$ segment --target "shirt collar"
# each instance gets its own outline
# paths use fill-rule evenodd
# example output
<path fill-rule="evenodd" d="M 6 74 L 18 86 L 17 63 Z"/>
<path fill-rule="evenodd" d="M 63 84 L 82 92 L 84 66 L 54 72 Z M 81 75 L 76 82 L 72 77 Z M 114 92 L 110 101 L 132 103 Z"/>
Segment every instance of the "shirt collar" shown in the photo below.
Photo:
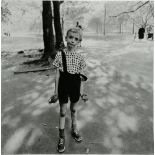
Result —
<path fill-rule="evenodd" d="M 65 53 L 68 54 L 76 54 L 76 52 L 74 51 L 71 52 L 66 49 L 65 48 Z"/>

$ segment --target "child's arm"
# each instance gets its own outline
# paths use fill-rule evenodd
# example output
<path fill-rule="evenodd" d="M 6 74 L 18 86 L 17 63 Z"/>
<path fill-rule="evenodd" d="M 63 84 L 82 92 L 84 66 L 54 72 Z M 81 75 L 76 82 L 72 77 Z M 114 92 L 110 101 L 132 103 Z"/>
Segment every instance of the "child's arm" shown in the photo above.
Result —
<path fill-rule="evenodd" d="M 58 100 L 58 89 L 59 75 L 59 69 L 56 69 L 55 80 L 55 86 L 54 95 L 51 96 L 49 100 L 48 99 L 49 104 L 54 103 Z"/>
<path fill-rule="evenodd" d="M 56 71 L 55 82 L 55 89 L 54 94 L 58 96 L 58 87 L 60 72 L 59 74 L 59 69 L 57 67 Z"/>
<path fill-rule="evenodd" d="M 84 81 L 84 80 L 81 76 L 81 81 L 80 94 L 83 95 L 84 91 L 84 86 L 86 81 Z M 85 75 L 85 70 L 83 70 L 82 69 L 81 74 Z"/>
<path fill-rule="evenodd" d="M 85 102 L 88 100 L 87 94 L 84 93 L 85 82 L 88 82 L 83 80 L 85 79 L 81 79 L 81 83 L 80 92 L 82 100 Z M 83 74 L 85 75 L 85 70 L 84 70 L 80 73 Z"/>

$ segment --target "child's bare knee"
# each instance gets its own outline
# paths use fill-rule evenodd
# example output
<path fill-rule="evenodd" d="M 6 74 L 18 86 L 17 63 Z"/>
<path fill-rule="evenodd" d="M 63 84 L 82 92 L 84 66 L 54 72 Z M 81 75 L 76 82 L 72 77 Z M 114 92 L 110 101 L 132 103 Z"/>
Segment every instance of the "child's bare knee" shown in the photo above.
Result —
<path fill-rule="evenodd" d="M 66 115 L 66 111 L 61 111 L 60 114 L 61 117 L 65 117 Z"/>
<path fill-rule="evenodd" d="M 75 113 L 76 112 L 76 108 L 72 106 L 70 107 L 71 113 Z"/>
<path fill-rule="evenodd" d="M 62 108 L 60 110 L 60 115 L 61 117 L 65 117 L 66 113 L 66 109 Z"/>

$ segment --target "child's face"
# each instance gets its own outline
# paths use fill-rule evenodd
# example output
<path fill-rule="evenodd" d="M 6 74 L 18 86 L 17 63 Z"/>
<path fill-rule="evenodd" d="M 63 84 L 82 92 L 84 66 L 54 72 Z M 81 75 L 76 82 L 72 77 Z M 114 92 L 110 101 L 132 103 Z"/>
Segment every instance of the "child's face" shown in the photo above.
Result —
<path fill-rule="evenodd" d="M 80 40 L 80 35 L 77 33 L 71 32 L 70 31 L 66 37 L 67 46 L 71 48 L 73 48 L 77 46 L 79 44 Z"/>

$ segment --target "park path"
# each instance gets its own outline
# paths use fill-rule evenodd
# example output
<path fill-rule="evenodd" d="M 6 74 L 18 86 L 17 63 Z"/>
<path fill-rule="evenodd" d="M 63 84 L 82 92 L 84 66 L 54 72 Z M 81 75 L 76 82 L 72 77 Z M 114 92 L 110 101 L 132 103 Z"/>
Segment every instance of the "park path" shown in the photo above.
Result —
<path fill-rule="evenodd" d="M 84 142 L 80 144 L 76 144 L 70 136 L 70 117 L 69 108 L 68 111 L 66 121 L 66 149 L 65 153 L 78 154 L 92 153 L 109 154 L 153 154 L 153 42 L 149 41 L 125 41 L 105 42 L 95 41 L 91 45 L 91 41 L 83 45 L 83 49 L 87 52 L 83 53 L 87 58 L 87 73 L 89 80 L 86 85 L 85 90 L 89 96 L 89 100 L 86 104 L 80 100 L 78 111 L 78 122 L 79 128 L 84 138 Z M 32 154 L 30 153 L 41 154 L 53 154 L 57 153 L 56 148 L 58 133 L 58 115 L 59 109 L 58 104 L 48 105 L 47 100 L 53 91 L 54 87 L 54 76 L 53 71 L 38 73 L 34 73 L 15 75 L 13 73 L 25 58 L 23 60 L 20 55 L 15 55 L 12 57 L 8 55 L 4 60 L 2 56 L 2 111 L 1 115 L 2 119 L 2 153 L 19 153 Z"/>

